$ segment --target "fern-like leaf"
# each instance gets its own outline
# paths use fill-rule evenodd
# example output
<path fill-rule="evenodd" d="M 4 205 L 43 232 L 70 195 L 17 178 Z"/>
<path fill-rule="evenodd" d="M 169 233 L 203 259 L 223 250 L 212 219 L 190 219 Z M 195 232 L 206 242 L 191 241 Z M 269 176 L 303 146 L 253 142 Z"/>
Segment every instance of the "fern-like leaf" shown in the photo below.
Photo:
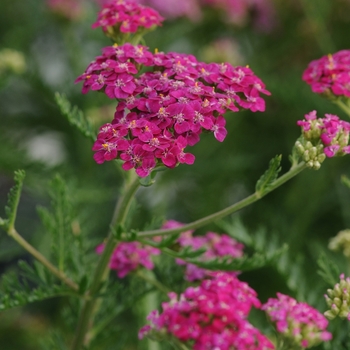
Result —
<path fill-rule="evenodd" d="M 64 94 L 55 93 L 55 99 L 57 104 L 60 109 L 62 114 L 67 118 L 70 124 L 74 126 L 86 137 L 94 141 L 96 140 L 96 134 L 93 127 L 91 123 L 84 115 L 82 111 L 75 106 L 72 107 L 71 103 L 68 100 Z"/>
<path fill-rule="evenodd" d="M 339 280 L 340 271 L 337 265 L 327 257 L 327 256 L 323 251 L 319 257 L 317 261 L 318 266 L 319 268 L 317 272 L 322 278 L 326 283 L 333 287 Z"/>
<path fill-rule="evenodd" d="M 8 200 L 7 204 L 5 208 L 5 212 L 7 217 L 6 219 L 0 219 L 0 227 L 3 227 L 7 231 L 14 227 L 14 225 L 17 213 L 17 210 L 22 189 L 23 183 L 25 177 L 25 173 L 22 169 L 14 172 L 15 185 L 10 189 L 8 196 Z"/>
<path fill-rule="evenodd" d="M 281 169 L 280 165 L 282 157 L 283 156 L 279 155 L 273 158 L 269 163 L 269 167 L 256 183 L 256 191 L 260 196 L 260 197 L 264 195 L 269 188 L 270 185 L 276 180 Z"/>

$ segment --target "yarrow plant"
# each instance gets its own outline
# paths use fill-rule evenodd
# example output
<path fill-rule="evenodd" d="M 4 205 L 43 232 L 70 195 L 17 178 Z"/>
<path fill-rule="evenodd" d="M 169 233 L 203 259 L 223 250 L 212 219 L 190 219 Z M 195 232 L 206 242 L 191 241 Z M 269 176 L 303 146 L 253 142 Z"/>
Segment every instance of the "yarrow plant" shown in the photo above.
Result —
<path fill-rule="evenodd" d="M 27 242 L 15 228 L 16 215 L 25 174 L 23 170 L 15 172 L 15 185 L 10 192 L 5 218 L 0 218 L 0 226 L 44 267 L 22 262 L 23 275 L 18 279 L 5 278 L 1 285 L 5 291 L 0 293 L 0 310 L 58 296 L 78 298 L 79 302 L 68 303 L 69 328 L 75 332 L 61 337 L 55 333 L 55 344 L 74 350 L 105 348 L 104 341 L 123 327 L 115 323 L 116 316 L 137 304 L 135 315 L 150 322 L 139 330 L 139 339 L 152 339 L 179 350 L 303 350 L 329 342 L 328 349 L 339 344 L 328 329 L 328 321 L 337 317 L 350 319 L 349 300 L 350 281 L 341 274 L 339 284 L 334 277 L 335 267 L 325 259 L 319 261 L 320 275 L 334 288 L 327 291 L 326 302 L 330 309 L 323 315 L 310 305 L 280 293 L 262 304 L 256 291 L 245 282 L 243 272 L 271 266 L 285 277 L 286 286 L 299 296 L 297 283 L 290 276 L 293 272 L 285 247 L 263 233 L 251 234 L 234 221 L 229 223 L 224 218 L 256 202 L 309 167 L 318 170 L 326 159 L 349 154 L 350 123 L 333 114 L 318 119 L 316 109 L 295 123 L 302 129 L 292 151 L 290 169 L 281 174 L 281 155 L 274 157 L 263 175 L 258 179 L 253 193 L 222 209 L 185 224 L 172 220 L 163 220 L 147 211 L 147 224 L 137 214 L 136 200 L 162 175 L 159 171 L 172 169 L 181 164 L 193 164 L 196 156 L 187 150 L 210 134 L 221 143 L 229 136 L 226 126 L 239 111 L 265 112 L 265 96 L 271 95 L 264 83 L 249 66 L 235 66 L 229 63 L 203 62 L 193 54 L 152 50 L 144 43 L 144 35 L 162 24 L 163 18 L 157 11 L 131 0 L 107 0 L 103 5 L 92 27 L 101 29 L 114 43 L 102 50 L 75 81 L 83 83 L 82 92 L 96 91 L 113 105 L 110 119 L 99 120 L 96 129 L 84 114 L 61 94 L 56 94 L 56 102 L 70 123 L 92 142 L 91 158 L 98 164 L 113 161 L 124 178 L 106 236 L 97 240 L 82 233 L 77 215 L 81 210 L 70 201 L 68 187 L 58 175 L 52 180 L 50 193 L 52 211 L 39 207 L 39 215 L 51 237 L 51 251 L 45 256 Z M 310 63 L 303 76 L 315 92 L 330 96 L 350 116 L 348 77 L 350 73 L 348 49 Z M 265 1 L 201 1 L 211 6 L 235 6 L 246 14 L 249 9 Z M 125 347 L 122 331 L 111 348 Z M 227 234 L 210 227 L 204 234 L 200 229 L 215 224 Z M 276 327 L 276 335 L 269 331 L 268 320 Z M 131 348 L 136 348 L 136 327 L 130 327 L 135 332 Z M 109 201 L 111 192 L 108 182 L 105 193 Z M 156 343 L 150 343 L 149 349 L 159 349 Z M 348 239 L 342 236 L 336 247 Z M 204 190 L 200 200 L 208 200 Z M 186 186 L 192 186 L 192 182 L 186 179 Z M 229 187 L 227 201 L 232 197 Z M 138 192 L 140 186 L 145 187 L 143 192 Z M 144 349 L 149 340 L 143 340 Z M 319 294 L 316 288 L 312 297 Z M 38 286 L 31 290 L 33 282 Z M 265 312 L 267 319 L 260 317 Z"/>
<path fill-rule="evenodd" d="M 195 145 L 200 139 L 200 134 L 204 131 L 212 132 L 217 140 L 221 142 L 225 139 L 227 132 L 225 127 L 226 121 L 222 114 L 228 111 L 238 111 L 239 107 L 253 111 L 264 111 L 265 103 L 260 94 L 269 94 L 261 80 L 247 67 L 232 67 L 229 63 L 223 64 L 198 62 L 193 55 L 173 53 L 151 53 L 146 46 L 125 44 L 104 48 L 102 56 L 97 57 L 88 67 L 85 73 L 78 78 L 75 82 L 84 81 L 83 92 L 87 93 L 90 89 L 103 91 L 109 98 L 116 99 L 118 103 L 114 119 L 100 128 L 98 138 L 93 147 L 96 162 L 100 163 L 118 158 L 124 161 L 123 170 L 135 168 L 138 175 L 142 177 L 148 176 L 153 169 L 160 165 L 172 168 L 180 163 L 193 164 L 195 155 L 183 152 L 186 147 Z M 153 67 L 152 71 L 139 74 L 141 67 Z"/>
<path fill-rule="evenodd" d="M 277 299 L 270 298 L 267 303 L 262 306 L 262 310 L 265 310 L 271 321 L 275 323 L 277 331 L 281 334 L 282 339 L 283 349 L 305 349 L 310 348 L 324 341 L 329 341 L 332 337 L 331 333 L 326 330 L 328 323 L 327 319 L 318 311 L 305 303 L 299 302 L 288 296 L 277 292 Z"/>
<path fill-rule="evenodd" d="M 198 287 L 189 287 L 179 297 L 174 293 L 169 294 L 170 301 L 162 304 L 163 313 L 159 314 L 155 310 L 147 317 L 152 325 L 147 325 L 140 330 L 139 335 L 141 339 L 145 336 L 155 337 L 155 338 L 171 336 L 192 345 L 194 350 L 217 349 L 225 350 L 236 349 L 259 349 L 263 350 L 274 349 L 273 345 L 268 339 L 249 323 L 247 317 L 252 307 L 260 308 L 261 302 L 257 299 L 255 291 L 245 283 L 240 281 L 236 277 L 226 273 L 216 273 L 209 279 L 204 280 Z"/>

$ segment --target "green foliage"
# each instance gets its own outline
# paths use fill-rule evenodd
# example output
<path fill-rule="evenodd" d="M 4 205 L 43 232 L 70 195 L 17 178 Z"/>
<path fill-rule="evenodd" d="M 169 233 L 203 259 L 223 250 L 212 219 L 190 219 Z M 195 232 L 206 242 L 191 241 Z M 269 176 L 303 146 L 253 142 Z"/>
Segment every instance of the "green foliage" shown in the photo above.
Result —
<path fill-rule="evenodd" d="M 59 270 L 74 276 L 76 280 L 80 281 L 81 288 L 86 287 L 87 259 L 85 248 L 84 236 L 81 231 L 78 219 L 74 215 L 74 209 L 70 199 L 69 191 L 63 179 L 57 174 L 50 184 L 51 210 L 41 207 L 37 208 L 40 217 L 46 230 L 51 235 L 51 255 L 53 260 L 58 266 Z"/>
<path fill-rule="evenodd" d="M 67 295 L 71 293 L 67 287 L 59 284 L 55 284 L 52 279 L 52 276 L 47 272 L 43 274 L 40 268 L 35 263 L 32 267 L 26 261 L 19 261 L 19 273 L 11 271 L 3 275 L 1 280 L 0 297 L 0 310 L 5 310 L 11 308 L 25 305 L 32 302 L 44 300 L 50 298 Z"/>
<path fill-rule="evenodd" d="M 0 219 L 0 227 L 3 227 L 7 231 L 13 228 L 15 223 L 16 215 L 22 189 L 23 183 L 25 177 L 25 173 L 23 170 L 15 171 L 15 177 L 14 175 L 15 184 L 10 190 L 8 196 L 8 201 L 5 210 L 8 219 Z"/>
<path fill-rule="evenodd" d="M 255 189 L 256 191 L 259 195 L 261 198 L 269 189 L 271 184 L 276 180 L 281 169 L 280 162 L 281 164 L 282 155 L 278 155 L 271 159 L 269 163 L 269 167 L 265 172 L 259 179 L 256 184 L 256 188 Z"/>
<path fill-rule="evenodd" d="M 329 286 L 333 287 L 337 282 L 338 284 L 340 272 L 338 266 L 323 252 L 322 252 L 319 257 L 317 261 L 317 264 L 319 268 L 317 272 Z"/>
<path fill-rule="evenodd" d="M 342 183 L 349 188 L 350 188 L 350 180 L 347 176 L 343 175 L 341 178 Z"/>
<path fill-rule="evenodd" d="M 60 109 L 62 114 L 67 118 L 70 124 L 74 126 L 86 137 L 94 141 L 96 140 L 96 134 L 92 125 L 88 119 L 84 115 L 82 111 L 75 106 L 72 107 L 70 102 L 64 94 L 55 93 L 55 98 L 56 102 Z"/>

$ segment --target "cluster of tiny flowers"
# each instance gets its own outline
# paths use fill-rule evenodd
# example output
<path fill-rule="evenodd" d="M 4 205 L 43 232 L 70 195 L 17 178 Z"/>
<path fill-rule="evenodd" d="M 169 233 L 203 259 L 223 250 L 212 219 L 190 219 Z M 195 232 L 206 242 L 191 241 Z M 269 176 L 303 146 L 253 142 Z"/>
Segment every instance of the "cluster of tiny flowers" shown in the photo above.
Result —
<path fill-rule="evenodd" d="M 143 246 L 138 242 L 121 242 L 115 249 L 111 257 L 109 265 L 111 269 L 116 271 L 118 277 L 121 278 L 125 277 L 129 273 L 137 269 L 142 266 L 150 270 L 154 268 L 153 260 L 152 262 L 151 257 L 153 255 L 158 255 L 161 253 L 158 249 L 148 246 Z M 96 248 L 96 252 L 101 255 L 105 247 L 103 243 Z"/>
<path fill-rule="evenodd" d="M 212 232 L 208 232 L 204 235 L 200 236 L 193 236 L 193 231 L 187 231 L 182 233 L 181 234 L 177 241 L 182 248 L 190 247 L 193 251 L 201 249 L 206 250 L 201 256 L 196 258 L 199 261 L 208 261 L 216 259 L 220 260 L 224 257 L 226 262 L 229 262 L 236 258 L 242 257 L 244 245 L 238 242 L 227 234 L 220 234 Z M 210 276 L 213 272 L 199 267 L 193 264 L 184 261 L 180 259 L 176 259 L 177 264 L 186 266 L 185 279 L 191 282 L 204 279 L 205 277 Z M 180 227 L 184 224 L 171 220 L 164 224 L 162 228 L 167 229 Z M 237 275 L 237 272 L 233 273 Z"/>
<path fill-rule="evenodd" d="M 305 82 L 310 85 L 313 92 L 323 94 L 350 97 L 350 50 L 342 50 L 332 55 L 332 54 L 327 55 L 317 60 L 312 61 L 304 72 L 302 77 Z"/>
<path fill-rule="evenodd" d="M 345 257 L 350 258 L 350 229 L 346 229 L 341 231 L 334 237 L 330 240 L 328 247 L 331 250 L 335 251 L 342 250 L 343 253 Z"/>
<path fill-rule="evenodd" d="M 345 280 L 344 274 L 340 274 L 340 282 L 335 285 L 333 289 L 328 289 L 325 295 L 326 302 L 330 309 L 324 313 L 327 318 L 331 320 L 337 317 L 346 318 L 350 321 L 350 279 L 348 276 Z"/>
<path fill-rule="evenodd" d="M 234 67 L 227 63 L 222 64 L 198 62 L 193 55 L 174 53 L 151 53 L 147 47 L 139 45 L 135 46 L 128 43 L 120 46 L 115 45 L 103 49 L 103 54 L 95 59 L 81 76 L 77 78 L 76 82 L 84 81 L 82 92 L 87 93 L 90 89 L 103 91 L 110 99 L 117 99 L 118 103 L 113 121 L 102 126 L 98 134 L 98 138 L 93 147 L 95 162 L 100 163 L 118 158 L 124 161 L 123 170 L 134 168 L 140 177 L 148 176 L 151 170 L 160 164 L 172 168 L 180 163 L 193 164 L 195 155 L 183 152 L 187 145 L 192 146 L 199 141 L 202 131 L 212 132 L 217 140 L 222 142 L 226 136 L 227 132 L 223 115 L 226 111 L 238 111 L 239 107 L 257 111 L 265 111 L 265 102 L 259 93 L 269 94 L 261 80 L 247 67 Z M 141 67 L 153 67 L 149 71 L 140 73 Z"/>
<path fill-rule="evenodd" d="M 306 303 L 301 302 L 299 303 L 294 299 L 286 295 L 277 292 L 277 299 L 271 298 L 260 309 L 265 310 L 271 321 L 276 323 L 276 330 L 285 338 L 296 346 L 300 346 L 302 348 L 309 348 L 319 344 L 323 341 L 329 341 L 332 337 L 331 333 L 325 330 L 328 325 L 327 319 L 320 313 Z"/>
<path fill-rule="evenodd" d="M 102 27 L 102 29 L 106 35 L 112 38 L 119 37 L 119 33 L 135 33 L 141 30 L 148 29 L 156 26 L 160 26 L 163 20 L 157 11 L 151 8 L 141 5 L 136 2 L 129 0 L 115 0 L 113 1 L 106 1 L 103 5 L 101 10 L 98 14 L 98 19 L 92 26 L 92 28 Z"/>
<path fill-rule="evenodd" d="M 318 169 L 326 157 L 341 156 L 350 153 L 349 139 L 350 123 L 342 120 L 336 115 L 326 114 L 324 118 L 317 118 L 316 111 L 313 111 L 305 115 L 305 120 L 300 120 L 296 123 L 302 128 L 302 136 L 296 143 L 296 148 L 302 158 L 310 168 Z"/>
<path fill-rule="evenodd" d="M 165 337 L 170 335 L 183 342 L 190 344 L 194 350 L 211 350 L 215 349 L 226 350 L 255 350 L 274 349 L 273 344 L 246 320 L 253 305 L 258 309 L 261 305 L 256 296 L 256 292 L 245 283 L 240 281 L 236 277 L 229 274 L 220 272 L 213 275 L 211 279 L 203 280 L 199 287 L 189 287 L 179 297 L 174 293 L 169 293 L 170 301 L 162 304 L 163 313 L 159 314 L 154 310 L 147 319 L 152 323 L 143 327 L 138 334 L 140 339 L 146 335 L 155 338 Z"/>

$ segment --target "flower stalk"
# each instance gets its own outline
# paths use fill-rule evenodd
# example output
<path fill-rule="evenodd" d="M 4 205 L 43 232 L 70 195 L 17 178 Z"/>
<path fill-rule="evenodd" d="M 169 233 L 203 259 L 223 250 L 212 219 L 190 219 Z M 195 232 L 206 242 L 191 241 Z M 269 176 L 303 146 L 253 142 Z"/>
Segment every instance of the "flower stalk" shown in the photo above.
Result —
<path fill-rule="evenodd" d="M 281 176 L 277 179 L 262 193 L 257 191 L 251 195 L 240 201 L 224 209 L 187 224 L 180 227 L 169 229 L 159 229 L 155 230 L 143 231 L 138 233 L 138 237 L 142 238 L 167 235 L 180 233 L 185 231 L 199 228 L 214 221 L 218 220 L 239 210 L 255 202 L 274 190 L 298 174 L 306 168 L 305 162 L 302 162 L 297 165 L 291 168 L 288 172 Z"/>
<path fill-rule="evenodd" d="M 71 349 L 76 350 L 81 349 L 84 345 L 88 345 L 91 339 L 88 332 L 92 325 L 94 316 L 98 308 L 98 299 L 96 295 L 100 290 L 104 282 L 107 279 L 109 271 L 109 265 L 110 258 L 117 244 L 118 243 L 111 230 L 108 236 L 106 240 L 104 249 L 93 275 L 91 285 L 86 294 L 89 298 L 84 302 L 79 319 L 76 334 Z M 123 225 L 129 210 L 132 201 L 136 192 L 140 185 L 139 180 L 137 176 L 132 176 L 126 185 L 124 194 L 119 198 L 111 223 L 111 229 L 112 229 L 118 225 Z"/>

